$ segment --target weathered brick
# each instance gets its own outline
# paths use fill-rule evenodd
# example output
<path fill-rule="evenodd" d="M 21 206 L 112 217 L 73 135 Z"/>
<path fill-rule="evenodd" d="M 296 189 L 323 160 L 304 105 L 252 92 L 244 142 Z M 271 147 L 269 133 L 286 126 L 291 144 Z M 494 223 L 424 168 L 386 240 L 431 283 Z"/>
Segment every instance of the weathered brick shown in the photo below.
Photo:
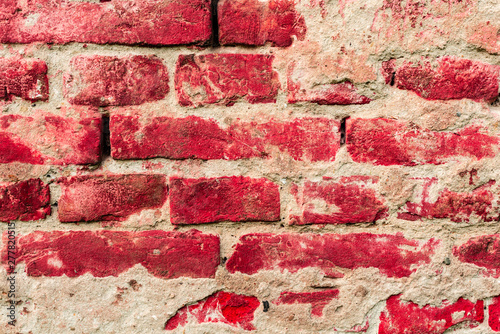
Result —
<path fill-rule="evenodd" d="M 339 293 L 339 289 L 334 289 L 330 290 L 327 290 L 315 292 L 304 292 L 300 293 L 290 292 L 282 292 L 279 298 L 272 302 L 277 305 L 284 304 L 311 304 L 311 314 L 314 316 L 321 317 L 323 314 L 323 310 L 326 305 L 328 305 L 331 300 L 338 297 Z"/>
<path fill-rule="evenodd" d="M 460 157 L 474 158 L 478 160 L 496 155 L 498 144 L 498 138 L 487 134 L 484 130 L 476 126 L 468 127 L 455 132 L 438 132 L 427 130 L 406 122 L 390 119 L 364 119 L 356 118 L 346 120 L 347 140 L 347 148 L 351 157 L 355 162 L 368 163 L 379 165 L 400 165 L 413 166 L 423 164 L 442 164 Z"/>
<path fill-rule="evenodd" d="M 229 127 L 224 127 L 215 120 L 191 116 L 184 118 L 161 117 L 147 118 L 137 115 L 130 116 L 112 115 L 110 119 L 111 147 L 111 154 L 116 159 L 142 159 L 156 157 L 162 157 L 170 159 L 190 159 L 194 158 L 207 160 L 216 159 L 235 160 L 256 157 L 264 158 L 286 154 L 290 155 L 293 159 L 303 161 L 333 161 L 340 144 L 339 121 L 323 118 L 305 118 L 293 119 L 289 122 L 277 121 L 270 121 L 265 123 L 249 122 L 237 120 L 231 123 Z"/>
<path fill-rule="evenodd" d="M 15 57 L 11 58 L 0 58 L 0 100 L 8 100 L 15 96 L 31 101 L 47 100 L 49 96 L 49 86 L 47 74 L 47 66 L 45 62 L 37 59 L 25 59 Z"/>
<path fill-rule="evenodd" d="M 62 117 L 44 113 L 39 113 L 34 117 L 11 115 L 0 116 L 0 163 L 20 162 L 34 164 L 52 164 L 56 165 L 79 164 L 94 164 L 100 161 L 100 142 L 102 121 L 100 117 L 88 117 L 79 119 Z"/>
<path fill-rule="evenodd" d="M 497 278 L 500 277 L 500 235 L 496 234 L 494 235 L 485 235 L 471 238 L 465 243 L 459 246 L 455 246 L 453 249 L 453 253 L 461 262 L 470 263 L 483 268 L 483 274 Z"/>
<path fill-rule="evenodd" d="M 60 0 L 36 0 L 34 1 L 9 1 L 7 5 L 0 13 L 0 43 L 30 43 L 37 42 L 63 44 L 74 42 L 104 44 L 124 44 L 171 45 L 197 43 L 204 43 L 210 39 L 211 33 L 210 0 L 186 0 L 181 2 L 172 0 L 159 1 L 155 0 L 133 1 L 105 1 L 95 2 Z"/>
<path fill-rule="evenodd" d="M 469 34 L 467 40 L 468 43 L 478 46 L 483 49 L 492 54 L 496 53 L 496 54 L 500 53 L 500 25 L 489 21 L 485 21 L 474 25 L 468 25 Z"/>
<path fill-rule="evenodd" d="M 140 264 L 156 277 L 165 278 L 191 277 L 196 278 L 213 278 L 219 262 L 219 237 L 215 235 L 203 234 L 199 231 L 193 230 L 186 232 L 169 232 L 156 230 L 138 232 L 120 231 L 57 231 L 47 232 L 37 231 L 29 234 L 18 236 L 17 241 L 16 263 L 25 263 L 25 272 L 30 276 L 61 276 L 76 277 L 88 273 L 95 277 L 117 276 L 125 272 L 134 266 Z M 7 252 L 5 247 L 2 256 L 4 262 L 7 257 Z"/>
<path fill-rule="evenodd" d="M 213 323 L 222 323 L 227 324 L 233 327 L 240 328 L 246 330 L 256 330 L 252 322 L 254 318 L 254 313 L 260 304 L 259 300 L 255 297 L 220 291 L 192 305 L 185 306 L 177 311 L 178 312 L 165 323 L 165 330 L 174 330 L 180 326 L 182 327 L 188 324 Z"/>
<path fill-rule="evenodd" d="M 304 40 L 306 32 L 306 27 L 304 18 L 295 9 L 295 2 L 292 0 L 272 0 L 268 1 L 250 0 L 221 0 L 218 5 L 219 40 L 221 45 L 233 45 L 237 44 L 246 45 L 263 45 L 268 42 L 275 46 L 289 46 L 293 43 L 292 35 L 300 40 Z"/>
<path fill-rule="evenodd" d="M 378 178 L 366 176 L 353 176 L 349 177 L 343 177 L 339 180 L 333 181 L 328 178 L 324 178 L 323 181 L 317 182 L 305 181 L 304 185 L 300 186 L 294 184 L 292 187 L 292 192 L 302 212 L 301 216 L 293 215 L 290 216 L 290 223 L 299 225 L 308 224 L 338 224 L 374 222 L 386 216 L 388 209 L 384 202 L 373 187 L 378 182 Z"/>
<path fill-rule="evenodd" d="M 278 185 L 264 178 L 257 179 L 239 176 L 230 176 L 232 177 L 188 179 L 174 177 L 170 179 L 170 210 L 171 222 L 176 225 L 209 223 L 223 221 L 278 221 L 280 217 L 280 198 Z"/>
<path fill-rule="evenodd" d="M 311 102 L 323 105 L 338 105 L 361 104 L 367 104 L 372 100 L 367 97 L 356 93 L 356 88 L 351 82 L 346 82 L 335 84 L 330 84 L 322 85 L 318 88 L 307 89 L 303 88 L 299 82 L 294 82 L 290 75 L 288 78 L 288 103 L 307 102 Z"/>
<path fill-rule="evenodd" d="M 362 233 L 341 235 L 333 234 L 284 234 L 256 233 L 242 236 L 226 266 L 230 273 L 241 272 L 247 274 L 254 274 L 262 270 L 273 270 L 278 269 L 282 271 L 296 272 L 302 268 L 313 267 L 320 269 L 328 277 L 340 277 L 344 276 L 336 268 L 352 269 L 373 267 L 379 269 L 381 273 L 389 277 L 407 277 L 421 265 L 430 262 L 430 258 L 440 241 L 431 238 L 427 243 L 406 239 L 400 234 L 395 235 Z"/>
<path fill-rule="evenodd" d="M 405 206 L 398 212 L 398 218 L 409 220 L 417 220 L 423 218 L 447 218 L 455 222 L 468 222 L 471 215 L 479 216 L 484 221 L 495 221 L 499 219 L 500 215 L 497 210 L 493 207 L 494 194 L 491 190 L 492 185 L 496 182 L 490 182 L 469 192 L 464 192 L 460 193 L 451 191 L 446 188 L 438 194 L 436 202 L 430 202 L 429 195 L 432 189 L 437 183 L 437 178 L 427 178 L 422 180 L 422 185 L 417 189 L 418 197 L 422 200 L 419 202 L 407 202 Z"/>
<path fill-rule="evenodd" d="M 274 103 L 280 86 L 277 72 L 272 67 L 274 56 L 258 54 L 209 54 L 205 55 L 180 55 L 176 64 L 175 85 L 179 103 L 183 106 L 199 106 L 209 104 L 233 105 L 237 101 L 244 98 L 251 103 Z"/>
<path fill-rule="evenodd" d="M 488 322 L 491 329 L 496 332 L 500 332 L 500 296 L 498 296 L 493 298 L 491 303 L 488 307 Z"/>
<path fill-rule="evenodd" d="M 64 75 L 64 94 L 70 103 L 78 105 L 109 106 L 134 105 L 163 99 L 169 91 L 168 80 L 168 71 L 162 60 L 154 56 L 130 56 L 121 58 L 110 56 L 92 55 L 94 56 L 77 56 L 72 59 L 70 64 L 71 70 Z"/>
<path fill-rule="evenodd" d="M 410 62 L 406 62 L 400 66 L 394 69 L 394 83 L 397 88 L 412 91 L 425 99 L 434 100 L 444 100 L 468 98 L 477 101 L 482 101 L 493 102 L 498 96 L 500 66 L 494 65 L 472 60 L 452 56 L 437 58 L 436 63 L 426 60 L 416 64 Z M 386 69 L 390 70 L 392 66 Z M 388 73 L 386 77 L 392 74 Z"/>
<path fill-rule="evenodd" d="M 146 209 L 160 208 L 166 200 L 168 191 L 165 177 L 161 175 L 152 175 L 130 174 L 124 175 L 79 176 L 59 179 L 62 190 L 62 194 L 58 206 L 58 215 L 61 222 L 97 221 L 104 220 L 125 220 L 128 216 Z"/>
<path fill-rule="evenodd" d="M 39 179 L 30 179 L 28 180 L 0 185 L 0 221 L 7 222 L 13 220 L 19 220 L 26 221 L 42 219 L 51 214 L 50 199 L 50 193 L 48 185 L 46 185 Z"/>
<path fill-rule="evenodd" d="M 438 334 L 444 333 L 447 329 L 458 324 L 472 328 L 476 327 L 484 321 L 483 301 L 472 302 L 461 298 L 456 302 L 452 304 L 446 301 L 443 302 L 441 307 L 433 307 L 429 305 L 421 307 L 414 303 L 401 301 L 400 294 L 396 296 L 392 296 L 387 300 L 385 309 L 380 316 L 379 334 L 398 334 L 415 333 Z"/>

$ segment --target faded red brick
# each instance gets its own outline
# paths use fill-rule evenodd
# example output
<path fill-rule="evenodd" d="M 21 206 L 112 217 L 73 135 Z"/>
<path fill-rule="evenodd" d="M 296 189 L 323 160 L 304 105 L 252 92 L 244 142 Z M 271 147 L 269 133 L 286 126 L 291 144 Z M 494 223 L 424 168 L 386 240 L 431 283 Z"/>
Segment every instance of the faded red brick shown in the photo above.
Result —
<path fill-rule="evenodd" d="M 171 222 L 176 225 L 191 224 L 198 224 L 225 221 L 241 222 L 246 221 L 278 221 L 280 217 L 280 198 L 278 185 L 264 178 L 257 179 L 240 176 L 232 176 L 230 177 L 187 179 L 172 177 L 170 181 L 170 210 Z"/>
<path fill-rule="evenodd" d="M 460 157 L 473 158 L 477 160 L 495 156 L 499 142 L 497 137 L 488 135 L 484 130 L 476 126 L 471 126 L 455 132 L 436 132 L 421 128 L 411 123 L 390 119 L 379 118 L 375 119 L 364 119 L 356 118 L 347 120 L 346 124 L 347 136 L 347 149 L 352 159 L 356 162 L 380 165 L 400 165 L 413 166 L 423 164 L 442 164 Z"/>
<path fill-rule="evenodd" d="M 498 296 L 493 298 L 491 303 L 488 307 L 488 322 L 491 329 L 496 332 L 500 332 L 500 296 Z"/>
<path fill-rule="evenodd" d="M 500 277 L 500 235 L 497 234 L 493 235 L 485 235 L 471 238 L 465 243 L 459 246 L 455 246 L 453 249 L 453 253 L 461 262 L 470 263 L 480 267 L 484 268 L 483 273 L 488 276 L 492 276 L 496 278 Z"/>
<path fill-rule="evenodd" d="M 309 89 L 303 88 L 299 82 L 293 82 L 292 78 L 288 75 L 288 103 L 307 102 L 311 102 L 323 105 L 338 105 L 361 104 L 367 104 L 372 100 L 365 96 L 356 93 L 357 88 L 351 82 L 344 82 L 336 84 L 331 84 L 321 85 L 318 89 L 317 87 Z"/>
<path fill-rule="evenodd" d="M 37 231 L 29 234 L 18 236 L 17 241 L 16 264 L 25 262 L 25 272 L 30 276 L 60 276 L 77 277 L 88 273 L 95 277 L 118 276 L 136 265 L 140 264 L 156 277 L 167 278 L 189 277 L 196 278 L 213 278 L 219 263 L 219 237 L 211 234 L 203 234 L 199 231 L 193 230 L 186 232 L 169 232 L 157 230 L 136 232 L 122 231 L 107 231 L 57 231 L 47 232 Z M 6 265 L 7 249 L 3 248 L 2 259 Z"/>
<path fill-rule="evenodd" d="M 446 188 L 438 194 L 438 199 L 434 202 L 430 202 L 429 197 L 432 187 L 437 184 L 437 178 L 422 179 L 423 183 L 419 192 L 420 202 L 407 202 L 398 214 L 398 218 L 409 220 L 417 220 L 421 218 L 447 218 L 455 222 L 468 222 L 472 214 L 478 216 L 484 221 L 495 221 L 500 218 L 500 214 L 493 208 L 493 202 L 495 197 L 490 188 L 496 183 L 493 181 L 475 189 L 471 192 L 464 192 L 460 193 L 451 191 Z"/>
<path fill-rule="evenodd" d="M 102 1 L 98 2 L 59 0 L 38 0 L 34 1 L 10 1 L 0 9 L 0 43 L 30 43 L 37 42 L 63 44 L 74 42 L 102 44 L 121 44 L 172 45 L 198 43 L 202 44 L 208 41 L 211 35 L 211 17 L 209 0 L 190 0 L 180 1 L 168 0 L 162 1 L 154 0 L 132 1 Z"/>
<path fill-rule="evenodd" d="M 484 321 L 483 301 L 472 302 L 461 298 L 456 302 L 452 304 L 444 300 L 441 307 L 433 307 L 429 305 L 421 307 L 414 303 L 401 301 L 400 294 L 389 298 L 386 303 L 386 307 L 380 317 L 379 334 L 400 334 L 413 333 L 442 334 L 449 328 L 456 325 L 472 328 L 476 327 Z"/>
<path fill-rule="evenodd" d="M 441 241 L 433 239 L 424 242 L 405 239 L 401 233 L 396 235 L 363 233 L 342 235 L 332 234 L 285 234 L 255 233 L 242 236 L 226 266 L 230 273 L 240 272 L 246 274 L 254 274 L 262 270 L 276 270 L 294 272 L 304 268 L 312 267 L 320 269 L 324 274 L 330 277 L 344 277 L 338 268 L 353 270 L 359 268 L 377 267 L 381 273 L 389 277 L 407 277 L 416 271 L 417 267 L 430 262 L 435 249 Z"/>
<path fill-rule="evenodd" d="M 139 115 L 128 116 L 112 115 L 110 119 L 110 125 L 111 155 L 116 159 L 143 159 L 157 157 L 162 157 L 170 159 L 198 159 L 209 160 L 214 159 L 235 160 L 255 157 L 260 158 L 289 154 L 294 160 L 305 161 L 333 161 L 340 144 L 339 121 L 323 118 L 304 118 L 294 119 L 288 122 L 278 121 L 270 121 L 265 123 L 249 122 L 237 120 L 227 127 L 223 127 L 215 120 L 191 116 L 184 118 L 161 117 L 145 118 Z"/>
<path fill-rule="evenodd" d="M 47 66 L 44 61 L 36 59 L 23 59 L 15 57 L 16 58 L 0 58 L 0 100 L 10 100 L 14 96 L 30 101 L 47 100 L 49 96 L 49 86 L 47 74 Z M 0 20 L 1 23 L 1 15 Z"/>
<path fill-rule="evenodd" d="M 303 225 L 304 224 L 336 224 L 363 223 L 374 222 L 386 216 L 387 216 L 388 209 L 383 200 L 374 188 L 378 182 L 378 178 L 366 176 L 353 176 L 349 177 L 343 177 L 339 180 L 333 181 L 326 178 L 322 181 L 316 182 L 306 181 L 302 186 L 292 185 L 292 192 L 302 212 L 300 216 L 294 215 L 290 215 L 290 220 L 291 224 Z"/>
<path fill-rule="evenodd" d="M 15 115 L 0 116 L 0 163 L 21 162 L 20 163 L 65 165 L 70 164 L 94 164 L 100 162 L 100 142 L 102 122 L 100 117 L 89 117 L 78 119 L 61 117 L 46 113 L 39 113 L 34 117 L 30 117 Z"/>
<path fill-rule="evenodd" d="M 493 102 L 498 96 L 500 66 L 485 63 L 451 56 L 438 58 L 435 63 L 427 60 L 414 64 L 410 62 L 406 62 L 400 66 L 394 69 L 394 83 L 397 88 L 412 91 L 424 98 L 430 100 L 471 99 L 477 101 L 482 101 Z M 392 69 L 388 67 L 389 72 Z"/>
<path fill-rule="evenodd" d="M 223 323 L 238 328 L 246 330 L 256 330 L 252 323 L 256 309 L 259 307 L 260 303 L 257 297 L 241 295 L 220 291 L 192 305 L 185 306 L 177 311 L 177 313 L 166 322 L 165 330 L 174 330 L 180 326 L 183 327 L 188 324 L 215 323 Z"/>
<path fill-rule="evenodd" d="M 275 46 L 289 46 L 293 43 L 292 35 L 300 40 L 304 40 L 306 33 L 306 27 L 304 18 L 295 9 L 295 1 L 291 0 L 272 0 L 268 1 L 250 0 L 221 0 L 218 5 L 219 40 L 221 45 L 234 45 L 238 44 L 247 45 L 263 45 L 268 42 Z"/>
<path fill-rule="evenodd" d="M 121 58 L 110 56 L 92 55 L 94 56 L 78 56 L 73 58 L 70 63 L 70 71 L 64 75 L 64 94 L 70 103 L 80 105 L 107 106 L 136 105 L 163 99 L 169 91 L 168 80 L 168 71 L 162 60 L 154 56 L 130 56 Z"/>
<path fill-rule="evenodd" d="M 237 101 L 244 98 L 251 103 L 274 103 L 280 86 L 277 72 L 272 67 L 274 56 L 258 54 L 209 54 L 205 55 L 180 55 L 176 65 L 175 84 L 178 100 L 181 105 L 195 107 L 208 104 L 232 105 Z"/>
<path fill-rule="evenodd" d="M 314 316 L 321 317 L 323 314 L 323 310 L 326 305 L 328 305 L 331 300 L 338 297 L 339 291 L 338 289 L 334 289 L 330 290 L 326 290 L 315 292 L 304 292 L 300 293 L 290 292 L 282 292 L 279 298 L 272 302 L 277 305 L 284 304 L 311 304 L 311 314 Z"/>
<path fill-rule="evenodd" d="M 108 220 L 114 220 L 119 221 L 124 220 L 129 216 L 142 210 L 158 208 L 162 206 L 166 200 L 168 192 L 165 175 L 153 175 L 130 174 L 124 175 L 79 176 L 59 179 L 62 190 L 62 194 L 58 206 L 58 215 L 61 222 L 97 221 Z"/>
<path fill-rule="evenodd" d="M 50 193 L 48 185 L 46 185 L 39 179 L 29 179 L 29 180 L 12 183 L 8 183 L 0 186 L 0 221 L 7 222 L 14 220 L 19 220 L 26 221 L 42 219 L 51 214 L 50 199 Z"/>

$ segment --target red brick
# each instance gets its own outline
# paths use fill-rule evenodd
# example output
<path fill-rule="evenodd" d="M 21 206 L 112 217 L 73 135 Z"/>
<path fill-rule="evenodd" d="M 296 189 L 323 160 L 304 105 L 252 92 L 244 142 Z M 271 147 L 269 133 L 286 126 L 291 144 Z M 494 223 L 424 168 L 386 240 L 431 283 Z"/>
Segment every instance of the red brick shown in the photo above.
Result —
<path fill-rule="evenodd" d="M 356 118 L 347 120 L 346 124 L 347 136 L 347 148 L 351 157 L 355 162 L 368 163 L 379 165 L 400 165 L 413 166 L 423 164 L 442 164 L 462 157 L 473 158 L 478 160 L 496 155 L 498 143 L 498 138 L 487 134 L 484 130 L 476 126 L 471 126 L 455 132 L 436 132 L 420 128 L 412 123 L 390 119 L 362 119 Z"/>
<path fill-rule="evenodd" d="M 465 243 L 459 246 L 455 246 L 453 249 L 453 253 L 461 262 L 470 263 L 480 267 L 484 268 L 483 273 L 488 276 L 492 276 L 496 278 L 500 277 L 500 235 L 497 234 L 493 235 L 485 235 L 471 238 Z"/>
<path fill-rule="evenodd" d="M 488 307 L 488 322 L 491 329 L 496 332 L 500 332 L 500 296 L 496 296 L 498 297 L 493 298 L 491 303 Z"/>
<path fill-rule="evenodd" d="M 373 187 L 378 182 L 378 178 L 366 176 L 352 176 L 350 177 L 343 177 L 339 180 L 333 181 L 326 178 L 322 181 L 318 182 L 305 181 L 303 186 L 292 185 L 292 193 L 303 213 L 299 216 L 293 215 L 290 216 L 291 224 L 303 225 L 304 224 L 336 224 L 363 223 L 374 222 L 386 216 L 388 209 L 384 202 Z"/>
<path fill-rule="evenodd" d="M 252 323 L 254 317 L 254 313 L 260 304 L 259 300 L 255 297 L 242 295 L 220 291 L 192 305 L 185 306 L 177 311 L 175 315 L 166 322 L 165 330 L 173 330 L 179 327 L 187 324 L 216 323 L 220 322 L 228 325 L 246 330 L 256 330 Z"/>
<path fill-rule="evenodd" d="M 410 62 L 406 62 L 400 66 L 394 69 L 394 83 L 397 88 L 412 91 L 425 99 L 434 100 L 444 100 L 468 98 L 477 101 L 482 101 L 493 102 L 498 96 L 500 66 L 485 63 L 456 57 L 449 56 L 439 58 L 434 62 L 426 60 L 416 64 Z M 390 71 L 392 66 L 390 66 L 386 69 Z"/>
<path fill-rule="evenodd" d="M 79 164 L 94 164 L 100 162 L 101 117 L 90 117 L 78 119 L 61 117 L 46 113 L 39 113 L 34 117 L 28 117 L 16 115 L 10 115 L 0 116 L 0 163 L 20 162 L 34 164 L 52 164 L 56 165 Z"/>
<path fill-rule="evenodd" d="M 294 160 L 307 161 L 333 161 L 340 144 L 339 121 L 323 118 L 306 118 L 294 119 L 288 122 L 270 121 L 265 123 L 247 122 L 236 120 L 228 127 L 223 127 L 215 120 L 191 116 L 184 118 L 161 117 L 145 118 L 139 115 L 128 116 L 112 115 L 110 119 L 111 145 L 111 154 L 116 159 L 143 159 L 155 157 L 162 157 L 170 159 L 189 159 L 193 158 L 207 160 L 216 159 L 235 160 L 255 157 L 259 158 L 275 156 L 290 155 Z"/>
<path fill-rule="evenodd" d="M 333 299 L 338 297 L 339 291 L 337 288 L 332 290 L 326 290 L 315 292 L 304 292 L 300 293 L 288 292 L 282 292 L 279 298 L 272 302 L 277 305 L 284 304 L 293 304 L 297 303 L 302 304 L 311 304 L 311 315 L 319 317 L 323 315 L 323 310 L 326 305 Z"/>
<path fill-rule="evenodd" d="M 429 305 L 420 308 L 416 303 L 408 302 L 404 302 L 400 300 L 400 295 L 392 296 L 387 300 L 386 307 L 380 317 L 379 334 L 398 334 L 415 333 L 438 334 L 444 333 L 447 329 L 458 324 L 472 328 L 476 327 L 484 321 L 483 300 L 476 303 L 460 298 L 457 302 L 452 304 L 446 301 L 443 302 L 441 307 L 433 307 Z"/>
<path fill-rule="evenodd" d="M 78 56 L 73 58 L 70 63 L 71 71 L 64 75 L 64 94 L 70 103 L 80 105 L 107 106 L 134 105 L 163 99 L 169 91 L 168 80 L 168 70 L 161 60 L 155 56 L 132 56 L 119 58 L 111 56 L 92 55 L 94 56 Z"/>
<path fill-rule="evenodd" d="M 171 45 L 197 43 L 204 43 L 210 39 L 211 33 L 210 0 L 186 0 L 181 2 L 172 0 L 159 1 L 155 0 L 133 1 L 101 1 L 101 3 L 91 3 L 84 1 L 54 0 L 35 0 L 33 1 L 10 1 L 0 12 L 0 43 L 30 43 L 37 42 L 63 44 L 74 42 L 102 44 L 122 44 Z"/>
<path fill-rule="evenodd" d="M 263 45 L 268 42 L 275 46 L 289 46 L 293 43 L 292 35 L 300 40 L 304 40 L 306 33 L 306 27 L 304 18 L 295 9 L 295 1 L 291 0 L 272 0 L 268 1 L 250 0 L 221 0 L 218 5 L 219 40 L 221 45 L 233 45 L 237 44 L 248 45 Z"/>
<path fill-rule="evenodd" d="M 31 179 L 24 181 L 0 185 L 0 221 L 5 222 L 13 220 L 19 220 L 26 221 L 42 219 L 51 214 L 50 199 L 50 193 L 48 185 L 45 185 L 40 179 Z"/>
<path fill-rule="evenodd" d="M 468 222 L 472 214 L 478 216 L 484 221 L 495 221 L 500 219 L 500 214 L 493 208 L 494 194 L 491 190 L 492 185 L 496 182 L 493 181 L 475 189 L 471 192 L 466 192 L 460 193 L 451 191 L 446 188 L 438 194 L 438 199 L 434 202 L 429 202 L 429 194 L 433 186 L 437 184 L 437 178 L 427 178 L 422 180 L 422 185 L 418 197 L 422 199 L 419 203 L 407 202 L 405 206 L 398 214 L 398 218 L 409 220 L 417 220 L 423 217 L 428 219 L 437 218 L 447 218 L 455 222 Z"/>
<path fill-rule="evenodd" d="M 378 268 L 381 273 L 389 277 L 407 277 L 416 270 L 418 266 L 430 262 L 430 258 L 440 241 L 432 239 L 424 243 L 414 240 L 407 240 L 400 234 L 395 235 L 363 233 L 342 235 L 332 234 L 284 234 L 256 233 L 242 236 L 233 253 L 226 265 L 229 272 L 241 272 L 245 274 L 254 274 L 262 270 L 286 270 L 292 273 L 304 268 L 313 267 L 320 269 L 324 274 L 330 277 L 344 277 L 336 268 L 354 269 L 371 267 Z"/>
<path fill-rule="evenodd" d="M 128 175 L 115 175 L 81 176 L 58 179 L 62 189 L 62 195 L 59 201 L 58 214 L 60 222 L 69 222 L 111 220 L 120 221 L 135 213 L 148 209 L 160 208 L 166 200 L 168 191 L 165 177 L 161 175 L 151 175 L 132 174 Z"/>
<path fill-rule="evenodd" d="M 49 96 L 49 85 L 47 75 L 47 66 L 45 62 L 37 59 L 23 59 L 15 57 L 16 58 L 0 58 L 0 100 L 9 100 L 16 96 L 31 101 L 47 100 Z"/>
<path fill-rule="evenodd" d="M 230 176 L 232 177 L 188 179 L 174 177 L 170 179 L 170 210 L 171 222 L 176 225 L 191 224 L 198 224 L 225 221 L 241 222 L 246 221 L 278 221 L 280 217 L 280 198 L 278 185 L 264 178 L 257 179 L 239 176 Z"/>
<path fill-rule="evenodd" d="M 323 105 L 338 105 L 361 104 L 367 104 L 372 100 L 365 96 L 356 93 L 356 88 L 351 82 L 346 82 L 335 84 L 331 84 L 323 85 L 318 88 L 306 89 L 301 87 L 301 83 L 294 82 L 290 75 L 288 78 L 288 103 L 307 102 L 311 102 Z"/>
<path fill-rule="evenodd" d="M 277 72 L 272 67 L 274 56 L 258 54 L 209 54 L 205 55 L 180 55 L 176 64 L 175 85 L 179 103 L 183 106 L 199 106 L 209 104 L 233 105 L 237 101 L 244 98 L 251 103 L 274 103 L 280 86 Z"/>
<path fill-rule="evenodd" d="M 140 264 L 156 277 L 165 278 L 191 277 L 196 278 L 213 278 L 219 263 L 219 237 L 215 235 L 203 234 L 199 231 L 193 230 L 186 232 L 168 232 L 157 230 L 139 232 L 119 231 L 57 231 L 47 232 L 37 231 L 26 235 L 18 236 L 17 243 L 16 263 L 25 262 L 25 272 L 30 276 L 61 276 L 76 277 L 88 273 L 95 277 L 117 276 L 125 272 L 134 266 Z M 5 248 L 2 255 L 4 263 L 6 263 L 7 253 Z"/>

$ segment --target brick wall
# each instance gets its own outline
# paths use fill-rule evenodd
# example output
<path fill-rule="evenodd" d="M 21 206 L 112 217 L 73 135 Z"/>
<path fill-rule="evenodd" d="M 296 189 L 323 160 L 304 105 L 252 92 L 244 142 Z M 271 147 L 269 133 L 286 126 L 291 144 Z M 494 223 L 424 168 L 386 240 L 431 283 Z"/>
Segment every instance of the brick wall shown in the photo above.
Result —
<path fill-rule="evenodd" d="M 495 0 L 66 0 L 3 0 L 0 4 L 0 216 L 1 225 L 0 332 L 13 333 L 359 333 L 422 334 L 500 332 L 500 128 L 500 4 Z"/>

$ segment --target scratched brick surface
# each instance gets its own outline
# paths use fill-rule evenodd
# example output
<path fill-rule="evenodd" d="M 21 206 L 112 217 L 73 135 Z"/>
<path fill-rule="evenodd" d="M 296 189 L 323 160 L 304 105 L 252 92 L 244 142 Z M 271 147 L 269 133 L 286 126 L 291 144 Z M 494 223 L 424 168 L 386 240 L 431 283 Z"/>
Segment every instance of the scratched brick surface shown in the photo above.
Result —
<path fill-rule="evenodd" d="M 495 0 L 2 0 L 0 10 L 0 334 L 133 334 L 138 333 L 255 334 L 491 334 L 500 332 L 500 2 Z"/>

